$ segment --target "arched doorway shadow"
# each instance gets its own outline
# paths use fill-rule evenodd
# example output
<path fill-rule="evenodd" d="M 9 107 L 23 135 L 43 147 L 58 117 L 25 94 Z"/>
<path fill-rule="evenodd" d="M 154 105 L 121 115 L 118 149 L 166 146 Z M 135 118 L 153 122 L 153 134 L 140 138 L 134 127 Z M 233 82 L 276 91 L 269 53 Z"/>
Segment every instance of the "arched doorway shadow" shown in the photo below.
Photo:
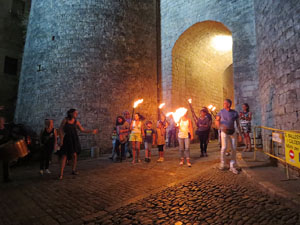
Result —
<path fill-rule="evenodd" d="M 219 110 L 223 107 L 223 98 L 233 97 L 233 84 L 226 88 L 226 94 L 224 91 L 224 85 L 232 80 L 233 83 L 233 72 L 232 65 L 233 61 L 232 56 L 232 33 L 226 26 L 219 22 L 213 21 L 204 21 L 193 25 L 189 28 L 179 37 L 174 46 L 172 52 L 172 107 L 175 108 L 186 104 L 188 98 L 193 98 L 193 105 L 197 111 L 204 106 L 207 106 L 211 104 L 215 105 Z M 223 77 L 223 73 L 228 75 L 229 70 L 231 64 L 231 77 Z M 227 97 L 227 93 L 231 93 Z"/>

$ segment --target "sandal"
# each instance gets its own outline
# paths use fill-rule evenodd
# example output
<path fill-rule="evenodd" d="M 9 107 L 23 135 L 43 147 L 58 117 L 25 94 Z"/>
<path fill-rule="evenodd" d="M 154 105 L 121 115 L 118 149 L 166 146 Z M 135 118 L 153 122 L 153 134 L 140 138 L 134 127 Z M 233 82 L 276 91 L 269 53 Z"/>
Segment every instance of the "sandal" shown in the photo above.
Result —
<path fill-rule="evenodd" d="M 72 171 L 72 175 L 78 175 L 80 174 L 76 171 Z"/>

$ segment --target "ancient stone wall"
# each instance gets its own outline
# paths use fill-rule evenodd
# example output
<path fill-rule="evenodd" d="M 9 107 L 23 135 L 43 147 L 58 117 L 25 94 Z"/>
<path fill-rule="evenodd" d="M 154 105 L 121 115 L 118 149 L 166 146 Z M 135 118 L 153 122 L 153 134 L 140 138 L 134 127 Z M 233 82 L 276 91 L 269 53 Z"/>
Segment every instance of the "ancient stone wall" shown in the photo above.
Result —
<path fill-rule="evenodd" d="M 104 149 L 111 147 L 111 135 L 112 129 L 115 124 L 115 118 L 125 110 L 131 110 L 134 100 L 144 97 L 144 102 L 138 109 L 147 119 L 155 120 L 157 115 L 156 34 L 156 2 L 152 0 L 141 0 L 123 1 L 115 0 L 107 1 L 103 0 L 71 1 L 52 0 L 48 1 L 33 0 L 32 5 L 20 81 L 17 108 L 15 118 L 16 122 L 26 123 L 38 130 L 42 127 L 45 118 L 53 118 L 57 128 L 69 108 L 76 108 L 79 113 L 79 120 L 85 128 L 100 128 L 100 132 L 97 136 L 89 135 L 81 135 L 82 147 L 87 148 L 97 145 Z"/>
<path fill-rule="evenodd" d="M 172 107 L 176 108 L 187 104 L 187 99 L 192 98 L 193 102 L 193 106 L 197 112 L 204 106 L 212 104 L 220 110 L 223 106 L 223 79 L 222 75 L 225 70 L 232 62 L 232 52 L 231 48 L 225 51 L 217 51 L 211 42 L 213 38 L 221 35 L 229 37 L 231 36 L 231 32 L 226 27 L 220 23 L 212 21 L 205 21 L 207 22 L 198 23 L 194 25 L 182 34 L 176 42 L 172 52 Z M 229 86 L 233 89 L 233 85 Z"/>
<path fill-rule="evenodd" d="M 260 98 L 262 110 L 262 124 L 266 126 L 282 129 L 290 129 L 299 130 L 300 124 L 300 118 L 299 114 L 300 108 L 300 44 L 299 40 L 300 36 L 300 6 L 299 1 L 295 0 L 279 1 L 255 0 L 255 15 L 257 39 L 257 50 L 260 94 Z"/>
<path fill-rule="evenodd" d="M 176 42 L 184 32 L 198 23 L 205 21 L 215 21 L 221 23 L 231 31 L 233 39 L 233 59 L 234 81 L 235 99 L 236 107 L 239 111 L 243 102 L 247 102 L 252 108 L 254 112 L 254 124 L 260 124 L 260 105 L 258 96 L 258 83 L 256 59 L 256 43 L 254 13 L 253 1 L 233 0 L 224 1 L 212 0 L 206 0 L 202 1 L 194 0 L 179 0 L 175 1 L 171 0 L 161 0 L 161 18 L 162 64 L 162 76 L 163 98 L 171 107 L 177 100 L 173 98 L 175 90 L 173 86 L 177 82 L 174 78 L 173 74 L 174 62 L 172 58 L 172 52 Z M 220 93 L 220 102 L 223 98 L 223 90 Z M 191 80 L 187 82 L 194 83 Z"/>
<path fill-rule="evenodd" d="M 223 102 L 226 99 L 234 99 L 234 85 L 233 72 L 233 68 L 232 64 L 227 68 L 226 69 L 222 75 L 223 81 Z M 235 104 L 233 101 L 232 107 L 235 108 Z"/>

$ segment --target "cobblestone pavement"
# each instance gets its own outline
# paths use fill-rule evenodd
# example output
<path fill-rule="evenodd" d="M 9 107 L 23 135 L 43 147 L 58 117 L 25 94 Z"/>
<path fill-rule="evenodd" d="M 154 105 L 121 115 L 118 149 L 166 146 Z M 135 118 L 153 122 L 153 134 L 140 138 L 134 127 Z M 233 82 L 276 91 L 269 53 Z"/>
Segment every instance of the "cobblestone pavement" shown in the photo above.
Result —
<path fill-rule="evenodd" d="M 231 173 L 219 171 L 215 168 L 200 176 L 195 180 L 171 187 L 137 202 L 118 209 L 98 219 L 93 223 L 98 224 L 179 224 L 271 224 L 300 224 L 300 214 L 296 210 L 285 206 L 278 201 L 259 191 L 247 180 L 245 176 L 237 176 Z"/>
<path fill-rule="evenodd" d="M 265 194 L 259 192 L 243 174 L 237 176 L 227 171 L 223 172 L 216 169 L 219 156 L 219 150 L 216 143 L 210 143 L 209 157 L 199 158 L 199 145 L 191 145 L 192 168 L 178 165 L 178 149 L 167 149 L 165 163 L 156 163 L 157 154 L 154 149 L 153 160 L 150 164 L 143 162 L 132 166 L 129 161 L 121 163 L 113 163 L 105 157 L 97 159 L 80 161 L 78 167 L 81 173 L 77 176 L 70 175 L 71 168 L 67 166 L 63 181 L 57 180 L 59 167 L 57 164 L 51 165 L 52 174 L 41 177 L 38 173 L 38 165 L 16 168 L 12 175 L 14 182 L 0 185 L 0 224 L 30 225 L 35 224 L 49 225 L 64 224 L 109 224 L 160 223 L 171 224 L 178 221 L 185 223 L 190 222 L 222 223 L 228 221 L 242 221 L 259 224 L 263 221 L 270 225 L 273 219 L 279 222 L 296 222 L 300 218 L 297 213 L 284 206 L 278 201 L 273 200 Z"/>

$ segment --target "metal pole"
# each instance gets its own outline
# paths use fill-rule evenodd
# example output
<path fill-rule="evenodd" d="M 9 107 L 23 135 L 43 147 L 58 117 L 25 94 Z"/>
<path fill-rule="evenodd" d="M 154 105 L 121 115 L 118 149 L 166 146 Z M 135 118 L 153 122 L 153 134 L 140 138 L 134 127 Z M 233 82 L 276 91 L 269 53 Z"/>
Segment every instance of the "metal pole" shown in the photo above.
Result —
<path fill-rule="evenodd" d="M 254 161 L 256 161 L 256 127 L 254 127 L 254 133 L 253 131 L 254 139 Z"/>
<path fill-rule="evenodd" d="M 286 172 L 287 180 L 291 179 L 290 178 L 289 173 L 289 166 L 287 162 L 286 164 Z"/>

